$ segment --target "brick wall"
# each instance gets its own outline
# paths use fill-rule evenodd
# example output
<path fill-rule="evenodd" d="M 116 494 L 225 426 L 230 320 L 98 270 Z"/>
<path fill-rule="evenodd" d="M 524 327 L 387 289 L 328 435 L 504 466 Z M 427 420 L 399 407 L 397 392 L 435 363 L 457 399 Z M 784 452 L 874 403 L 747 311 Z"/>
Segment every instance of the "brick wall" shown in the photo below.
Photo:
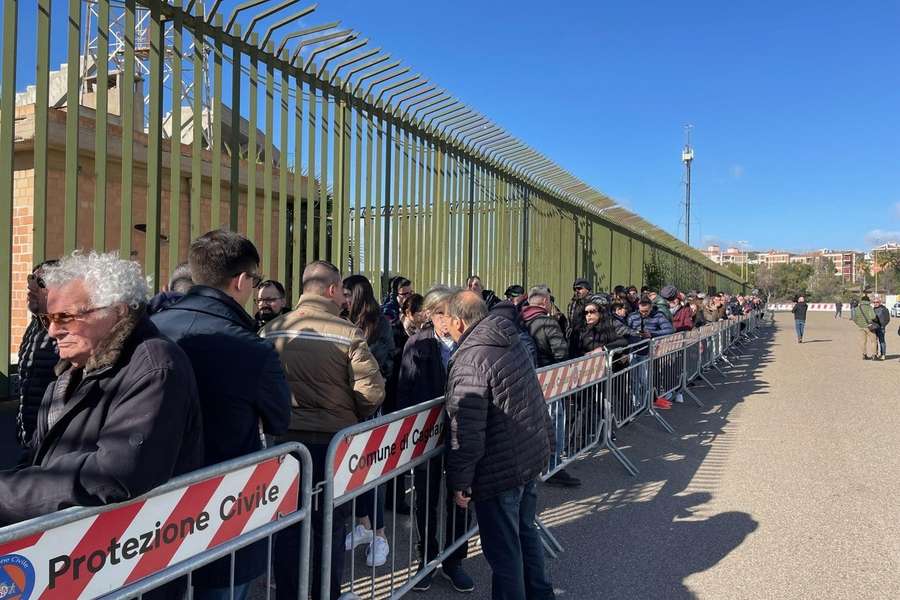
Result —
<path fill-rule="evenodd" d="M 33 266 L 34 222 L 34 187 L 33 146 L 27 138 L 33 130 L 33 107 L 18 107 L 17 140 L 14 181 L 12 281 L 13 285 L 10 346 L 12 361 L 16 363 L 18 347 L 29 320 L 26 280 Z M 58 259 L 63 253 L 65 217 L 65 148 L 58 143 L 64 140 L 65 112 L 50 110 L 49 127 L 45 257 Z M 81 117 L 76 247 L 86 250 L 92 249 L 95 187 L 95 163 L 92 153 L 94 134 L 93 119 Z M 117 154 L 121 146 L 120 129 L 110 124 L 108 139 L 110 155 L 107 165 L 106 251 L 119 248 L 121 235 L 121 163 Z M 181 146 L 182 165 L 179 200 L 179 229 L 178 262 L 186 260 L 191 237 L 190 220 L 190 146 Z M 147 135 L 136 134 L 133 179 L 132 224 L 146 223 L 147 181 L 146 166 L 143 162 L 147 149 Z M 229 215 L 229 168 L 223 167 L 221 214 L 224 223 L 211 223 L 211 186 L 209 152 L 204 152 L 204 176 L 201 188 L 200 232 L 206 232 L 214 227 L 227 226 Z M 160 230 L 163 235 L 170 236 L 170 185 L 169 152 L 164 152 L 160 217 Z M 278 173 L 275 169 L 275 190 L 273 194 L 271 264 L 264 274 L 274 277 L 278 256 L 277 235 L 279 221 L 277 191 Z M 256 230 L 251 235 L 262 253 L 261 242 L 264 217 L 263 174 L 261 164 L 257 173 Z M 146 233 L 132 229 L 130 233 L 134 259 L 145 265 Z M 162 241 L 160 248 L 160 282 L 168 282 L 170 241 Z M 238 231 L 246 232 L 247 190 L 241 186 Z M 247 165 L 243 162 L 241 180 L 245 180 Z M 288 189 L 294 189 L 291 180 Z"/>

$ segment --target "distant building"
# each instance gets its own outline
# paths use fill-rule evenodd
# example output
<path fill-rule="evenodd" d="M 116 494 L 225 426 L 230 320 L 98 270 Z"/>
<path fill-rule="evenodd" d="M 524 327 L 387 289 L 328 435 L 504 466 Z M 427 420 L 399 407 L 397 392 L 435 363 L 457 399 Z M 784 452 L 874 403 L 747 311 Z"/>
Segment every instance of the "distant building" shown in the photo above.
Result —
<path fill-rule="evenodd" d="M 757 252 L 743 251 L 735 247 L 727 247 L 723 250 L 720 245 L 711 245 L 701 252 L 714 262 L 723 265 L 733 264 L 740 265 L 746 264 L 750 265 L 761 264 L 771 267 L 781 264 L 802 264 L 815 265 L 822 259 L 830 259 L 834 263 L 835 271 L 835 276 L 840 277 L 846 283 L 856 283 L 860 267 L 867 257 L 862 253 L 850 250 L 835 250 L 823 249 L 815 251 L 802 253 L 771 249 L 765 252 Z M 893 249 L 900 250 L 900 244 L 886 244 L 876 249 L 876 251 Z"/>

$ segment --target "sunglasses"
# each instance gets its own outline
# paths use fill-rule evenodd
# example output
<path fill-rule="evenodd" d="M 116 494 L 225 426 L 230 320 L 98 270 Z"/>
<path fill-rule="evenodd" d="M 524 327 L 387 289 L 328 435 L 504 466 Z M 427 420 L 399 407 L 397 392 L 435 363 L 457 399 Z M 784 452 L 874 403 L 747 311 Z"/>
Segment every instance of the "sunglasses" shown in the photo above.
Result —
<path fill-rule="evenodd" d="M 595 309 L 588 309 L 584 311 L 587 314 L 599 314 L 599 311 Z"/>
<path fill-rule="evenodd" d="M 46 284 L 42 278 L 34 274 L 29 274 L 27 277 L 27 282 L 30 283 L 34 282 L 39 288 L 44 289 L 46 288 Z"/>
<path fill-rule="evenodd" d="M 45 313 L 37 315 L 39 322 L 45 329 L 49 329 L 51 323 L 58 325 L 65 325 L 75 321 L 83 320 L 85 316 L 95 312 L 109 308 L 109 306 L 103 306 L 72 313 L 61 312 L 55 313 Z"/>

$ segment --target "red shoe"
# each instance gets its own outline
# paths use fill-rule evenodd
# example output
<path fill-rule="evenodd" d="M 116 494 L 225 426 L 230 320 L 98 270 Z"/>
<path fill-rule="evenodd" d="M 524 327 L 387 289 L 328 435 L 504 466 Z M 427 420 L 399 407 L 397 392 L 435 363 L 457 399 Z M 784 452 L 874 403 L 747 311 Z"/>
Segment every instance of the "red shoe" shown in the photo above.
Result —
<path fill-rule="evenodd" d="M 663 397 L 658 397 L 660 398 L 655 399 L 653 403 L 654 407 L 665 410 L 671 409 L 672 403 Z"/>

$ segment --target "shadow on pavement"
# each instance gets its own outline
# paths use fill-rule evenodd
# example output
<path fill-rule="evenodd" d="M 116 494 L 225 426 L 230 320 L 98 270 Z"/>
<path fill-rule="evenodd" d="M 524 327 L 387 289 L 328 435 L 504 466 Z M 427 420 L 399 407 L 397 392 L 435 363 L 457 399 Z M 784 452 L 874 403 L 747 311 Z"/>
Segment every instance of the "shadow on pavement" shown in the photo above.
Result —
<path fill-rule="evenodd" d="M 763 328 L 759 340 L 747 345 L 724 379 L 713 372 L 709 377 L 716 386 L 715 391 L 703 384 L 690 387 L 707 406 L 699 409 L 689 398 L 662 414 L 676 430 L 675 436 L 667 434 L 648 416 L 618 432 L 618 444 L 641 471 L 632 479 L 605 450 L 576 463 L 569 471 L 583 480 L 583 487 L 570 492 L 546 486 L 541 487 L 542 518 L 566 549 L 558 560 L 549 560 L 559 598 L 694 598 L 684 581 L 691 575 L 713 567 L 744 541 L 759 525 L 751 515 L 743 512 L 712 513 L 706 506 L 715 495 L 730 451 L 729 416 L 733 408 L 751 394 L 765 393 L 767 385 L 756 377 L 763 366 L 772 360 L 770 353 L 775 328 Z M 480 586 L 489 586 L 489 575 L 476 577 Z"/>

